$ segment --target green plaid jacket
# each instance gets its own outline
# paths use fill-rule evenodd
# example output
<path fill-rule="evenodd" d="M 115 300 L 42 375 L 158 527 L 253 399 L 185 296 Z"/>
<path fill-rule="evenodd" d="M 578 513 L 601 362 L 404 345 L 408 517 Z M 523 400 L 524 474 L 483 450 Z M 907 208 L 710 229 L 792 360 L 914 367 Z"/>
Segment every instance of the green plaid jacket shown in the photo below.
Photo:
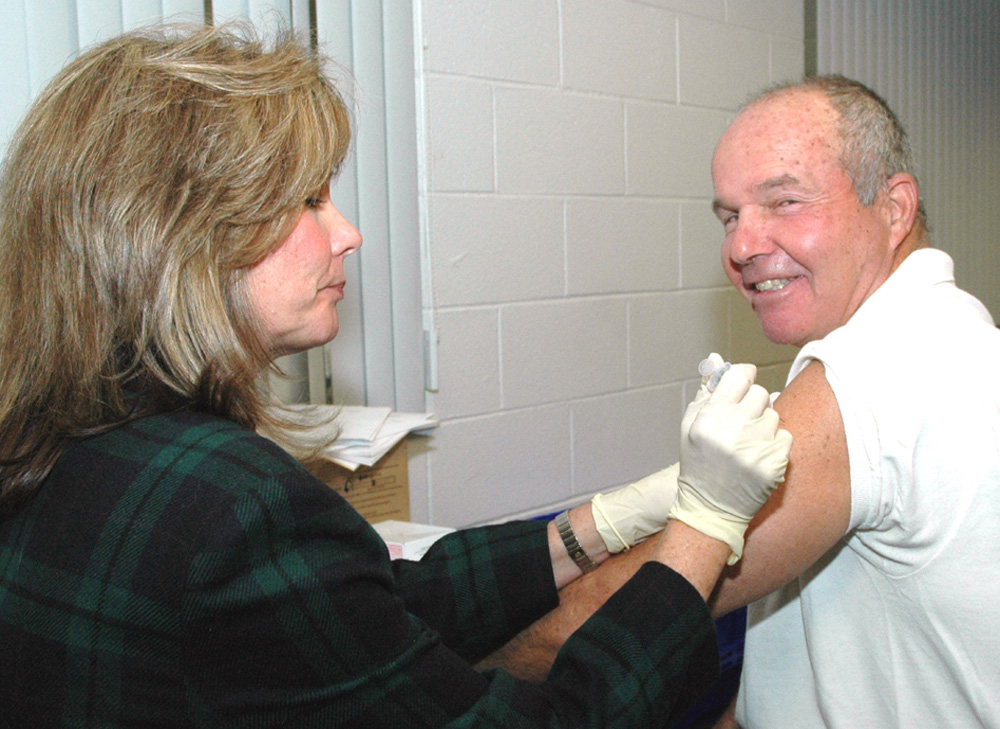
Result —
<path fill-rule="evenodd" d="M 442 539 L 420 563 L 390 562 L 378 536 L 353 509 L 274 444 L 225 420 L 191 412 L 146 418 L 71 446 L 31 501 L 0 524 L 0 727 L 426 727 L 658 726 L 708 685 L 718 669 L 714 628 L 702 601 L 686 582 L 663 565 L 648 565 L 565 645 L 546 683 L 528 685 L 501 671 L 480 673 L 469 665 L 557 604 L 543 523 L 524 522 L 462 531 Z"/>

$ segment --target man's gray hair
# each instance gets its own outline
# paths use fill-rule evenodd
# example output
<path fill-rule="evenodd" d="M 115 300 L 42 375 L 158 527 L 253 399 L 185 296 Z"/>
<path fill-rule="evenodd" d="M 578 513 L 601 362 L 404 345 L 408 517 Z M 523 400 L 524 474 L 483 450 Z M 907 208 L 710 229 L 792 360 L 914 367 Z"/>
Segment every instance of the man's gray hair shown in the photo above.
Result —
<path fill-rule="evenodd" d="M 800 81 L 782 83 L 768 88 L 753 98 L 744 108 L 751 106 L 788 91 L 801 90 L 815 90 L 824 94 L 840 117 L 838 128 L 843 145 L 840 161 L 842 168 L 852 181 L 857 196 L 864 206 L 872 205 L 890 177 L 901 172 L 917 177 L 910 143 L 899 119 L 884 100 L 875 91 L 859 82 L 837 74 L 806 77 Z M 918 219 L 924 230 L 928 230 L 926 211 L 921 199 L 918 210 Z"/>

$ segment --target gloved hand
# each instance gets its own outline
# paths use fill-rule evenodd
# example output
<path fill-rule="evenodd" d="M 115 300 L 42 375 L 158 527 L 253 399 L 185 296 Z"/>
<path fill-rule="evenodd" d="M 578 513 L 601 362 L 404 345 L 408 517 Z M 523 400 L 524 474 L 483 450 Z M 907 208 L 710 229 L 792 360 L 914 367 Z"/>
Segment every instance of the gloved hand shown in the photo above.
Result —
<path fill-rule="evenodd" d="M 596 528 L 602 539 L 608 552 L 612 554 L 627 550 L 663 529 L 668 519 L 670 510 L 676 499 L 679 462 L 622 488 L 609 493 L 597 494 L 592 500 L 592 514 Z M 715 389 L 720 377 L 732 366 L 716 353 L 712 353 L 699 366 L 699 371 L 702 375 L 702 390 L 708 388 L 703 397 Z"/>
<path fill-rule="evenodd" d="M 675 464 L 622 488 L 606 494 L 598 494 L 592 500 L 592 513 L 595 525 L 609 552 L 613 554 L 630 548 L 663 528 L 676 498 L 679 463 Z"/>
<path fill-rule="evenodd" d="M 682 420 L 681 456 L 677 499 L 669 514 L 707 535 L 728 543 L 732 551 L 728 564 L 734 564 L 742 555 L 744 533 L 749 522 L 784 476 L 792 440 L 791 434 L 778 428 L 778 415 L 769 405 L 768 393 L 764 388 L 752 384 L 757 370 L 751 365 L 732 365 L 719 381 L 713 393 L 703 384 Z"/>

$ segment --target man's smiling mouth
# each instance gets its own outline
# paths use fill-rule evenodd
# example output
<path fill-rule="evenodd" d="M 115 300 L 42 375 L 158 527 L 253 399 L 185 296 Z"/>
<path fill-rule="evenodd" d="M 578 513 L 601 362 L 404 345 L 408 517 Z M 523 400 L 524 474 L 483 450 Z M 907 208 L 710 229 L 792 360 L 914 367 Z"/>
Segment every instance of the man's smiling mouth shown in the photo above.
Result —
<path fill-rule="evenodd" d="M 784 279 L 769 279 L 753 284 L 753 288 L 759 292 L 774 291 L 781 290 L 794 279 L 790 278 L 786 278 Z"/>

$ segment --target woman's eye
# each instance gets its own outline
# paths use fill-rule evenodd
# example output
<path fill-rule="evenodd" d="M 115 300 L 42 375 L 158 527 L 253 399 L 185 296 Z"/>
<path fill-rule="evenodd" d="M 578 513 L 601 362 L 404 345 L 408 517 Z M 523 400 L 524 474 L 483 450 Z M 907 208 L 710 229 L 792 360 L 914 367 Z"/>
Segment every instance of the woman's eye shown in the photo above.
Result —
<path fill-rule="evenodd" d="M 307 208 L 313 209 L 318 208 L 321 204 L 321 198 L 317 196 L 313 196 L 306 199 L 305 204 Z"/>

